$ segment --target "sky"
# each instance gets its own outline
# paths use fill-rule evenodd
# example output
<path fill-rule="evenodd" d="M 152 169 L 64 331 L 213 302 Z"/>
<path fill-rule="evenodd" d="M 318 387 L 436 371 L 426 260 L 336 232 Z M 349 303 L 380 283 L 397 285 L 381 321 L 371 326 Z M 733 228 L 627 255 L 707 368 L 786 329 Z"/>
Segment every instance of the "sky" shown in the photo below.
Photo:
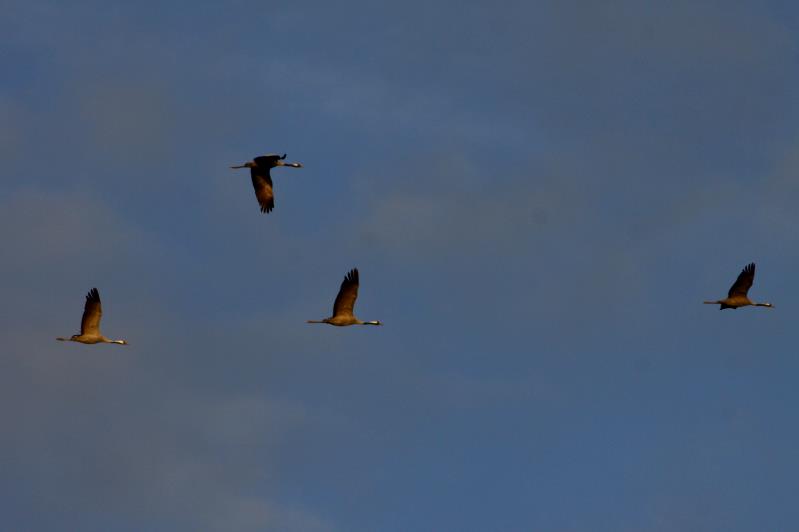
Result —
<path fill-rule="evenodd" d="M 0 315 L 0 509 L 5 530 L 301 532 L 464 531 L 627 532 L 793 530 L 799 517 L 794 495 L 799 466 L 799 429 L 795 422 L 799 283 L 799 179 L 799 6 L 789 1 L 676 0 L 671 2 L 560 0 L 497 3 L 435 0 L 386 3 L 353 1 L 73 2 L 5 0 L 0 21 L 0 276 L 4 279 Z M 360 268 L 359 318 L 384 322 L 385 326 L 337 328 L 304 323 L 328 316 L 339 284 L 352 267 Z M 273 151 L 305 167 L 274 170 L 276 208 L 261 215 L 246 171 L 228 168 Z M 128 347 L 55 342 L 55 337 L 77 334 L 85 293 L 96 285 L 104 302 L 103 333 L 130 341 Z M 723 297 L 743 265 L 758 263 L 752 298 L 777 307 L 720 311 L 700 302 Z"/>

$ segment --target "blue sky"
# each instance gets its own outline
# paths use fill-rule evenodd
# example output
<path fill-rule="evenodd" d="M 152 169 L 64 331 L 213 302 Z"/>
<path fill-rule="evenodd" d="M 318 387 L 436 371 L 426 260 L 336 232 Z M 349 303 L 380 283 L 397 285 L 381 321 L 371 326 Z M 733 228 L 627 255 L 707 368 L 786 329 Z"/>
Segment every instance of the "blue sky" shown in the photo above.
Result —
<path fill-rule="evenodd" d="M 799 467 L 795 406 L 797 269 L 799 136 L 798 8 L 791 2 L 682 1 L 408 2 L 389 4 L 357 2 L 11 2 L 0 21 L 0 157 L 0 241 L 3 246 L 0 379 L 0 508 L 8 530 L 155 531 L 706 531 L 793 530 L 799 517 L 792 495 Z M 352 266 L 361 269 L 360 318 L 382 320 L 386 327 L 341 329 L 304 324 L 328 315 L 339 282 Z M 261 216 L 246 173 L 227 168 L 268 152 L 287 153 L 303 170 L 275 170 L 276 209 Z M 57 343 L 53 338 L 77 332 L 85 292 L 97 285 L 104 300 L 103 332 L 132 342 L 128 348 Z M 751 297 L 772 302 L 777 309 L 716 310 L 700 301 L 722 297 L 742 267 L 752 260 L 759 266 Z"/>

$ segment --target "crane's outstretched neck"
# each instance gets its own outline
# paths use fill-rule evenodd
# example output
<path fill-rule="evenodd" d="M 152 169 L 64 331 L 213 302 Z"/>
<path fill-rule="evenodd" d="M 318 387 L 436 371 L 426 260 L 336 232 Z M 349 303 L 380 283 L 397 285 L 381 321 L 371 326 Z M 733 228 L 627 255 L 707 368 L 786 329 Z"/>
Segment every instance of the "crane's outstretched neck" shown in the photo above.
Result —
<path fill-rule="evenodd" d="M 774 308 L 774 306 L 770 303 L 754 303 L 754 306 L 757 306 L 770 308 Z"/>
<path fill-rule="evenodd" d="M 110 340 L 108 343 L 123 345 L 129 345 L 129 343 L 125 340 Z"/>
<path fill-rule="evenodd" d="M 372 321 L 370 321 L 362 322 L 362 325 L 376 325 L 378 326 L 383 325 L 380 321 L 374 320 Z"/>

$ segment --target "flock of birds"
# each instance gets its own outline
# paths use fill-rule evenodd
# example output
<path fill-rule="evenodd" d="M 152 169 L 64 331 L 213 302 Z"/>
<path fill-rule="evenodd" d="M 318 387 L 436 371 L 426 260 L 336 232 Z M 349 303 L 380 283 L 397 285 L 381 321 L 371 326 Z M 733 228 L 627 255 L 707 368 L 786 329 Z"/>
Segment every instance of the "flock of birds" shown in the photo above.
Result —
<path fill-rule="evenodd" d="M 269 213 L 275 208 L 273 184 L 270 172 L 271 168 L 280 167 L 302 168 L 302 164 L 297 162 L 285 162 L 286 155 L 268 154 L 254 159 L 242 165 L 230 166 L 234 169 L 249 168 L 256 197 L 262 213 Z M 319 320 L 308 320 L 307 323 L 324 323 L 336 326 L 365 325 L 383 325 L 379 320 L 363 321 L 354 316 L 354 306 L 358 296 L 359 282 L 359 272 L 355 267 L 346 274 L 334 302 L 332 316 Z M 81 332 L 68 338 L 58 337 L 58 341 L 71 341 L 87 344 L 109 343 L 128 346 L 127 340 L 112 340 L 103 335 L 100 330 L 100 323 L 102 316 L 102 305 L 98 289 L 93 287 L 87 294 L 81 322 Z"/>
<path fill-rule="evenodd" d="M 302 168 L 302 164 L 297 162 L 285 162 L 286 155 L 269 154 L 258 157 L 242 165 L 230 166 L 234 169 L 249 168 L 256 197 L 262 213 L 270 213 L 275 207 L 273 183 L 270 172 L 271 168 L 280 167 Z M 337 296 L 334 301 L 333 316 L 319 320 L 308 320 L 307 323 L 324 323 L 336 326 L 365 325 L 383 325 L 379 320 L 363 321 L 354 316 L 354 306 L 358 296 L 359 282 L 359 271 L 355 268 L 348 272 L 342 282 Z M 128 346 L 127 340 L 113 340 L 106 337 L 100 332 L 100 323 L 102 316 L 102 306 L 98 289 L 93 287 L 87 295 L 81 323 L 81 333 L 67 338 L 58 337 L 58 341 L 72 341 L 87 344 L 108 343 Z M 726 298 L 713 301 L 704 301 L 705 304 L 720 304 L 720 310 L 752 306 L 773 308 L 772 303 L 759 303 L 751 301 L 747 294 L 753 284 L 755 273 L 755 264 L 751 263 L 745 266 L 729 290 Z"/>

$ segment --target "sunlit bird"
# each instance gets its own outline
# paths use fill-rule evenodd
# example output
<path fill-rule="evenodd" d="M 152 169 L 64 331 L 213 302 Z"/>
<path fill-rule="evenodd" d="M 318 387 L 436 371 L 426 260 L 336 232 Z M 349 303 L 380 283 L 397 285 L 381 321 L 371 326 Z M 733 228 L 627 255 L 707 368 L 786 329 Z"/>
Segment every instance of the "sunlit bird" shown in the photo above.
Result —
<path fill-rule="evenodd" d="M 102 307 L 98 289 L 92 288 L 86 296 L 86 300 L 83 314 L 81 322 L 81 334 L 72 336 L 69 338 L 56 338 L 60 341 L 73 341 L 87 344 L 108 343 L 124 345 L 128 345 L 128 342 L 124 340 L 112 340 L 102 335 L 100 331 L 100 323 L 102 316 Z"/>
<path fill-rule="evenodd" d="M 720 311 L 729 308 L 736 309 L 740 307 L 751 306 L 756 306 L 773 308 L 772 303 L 757 303 L 750 300 L 747 295 L 749 290 L 753 284 L 755 273 L 755 264 L 751 263 L 744 267 L 735 282 L 729 290 L 727 298 L 716 301 L 704 301 L 704 304 L 720 304 Z"/>
<path fill-rule="evenodd" d="M 333 314 L 331 317 L 320 320 L 308 320 L 307 323 L 325 323 L 337 326 L 362 325 L 382 325 L 381 321 L 362 321 L 355 317 L 353 313 L 354 305 L 358 296 L 359 282 L 359 273 L 357 268 L 348 272 L 343 281 L 334 303 Z"/>
<path fill-rule="evenodd" d="M 273 184 L 270 173 L 270 169 L 276 167 L 283 166 L 295 168 L 302 168 L 302 163 L 290 163 L 284 162 L 286 155 L 268 154 L 269 155 L 260 156 L 251 161 L 239 166 L 231 166 L 232 169 L 250 168 L 251 177 L 256 197 L 258 201 L 262 213 L 267 213 L 272 211 L 274 207 L 274 199 Z"/>

